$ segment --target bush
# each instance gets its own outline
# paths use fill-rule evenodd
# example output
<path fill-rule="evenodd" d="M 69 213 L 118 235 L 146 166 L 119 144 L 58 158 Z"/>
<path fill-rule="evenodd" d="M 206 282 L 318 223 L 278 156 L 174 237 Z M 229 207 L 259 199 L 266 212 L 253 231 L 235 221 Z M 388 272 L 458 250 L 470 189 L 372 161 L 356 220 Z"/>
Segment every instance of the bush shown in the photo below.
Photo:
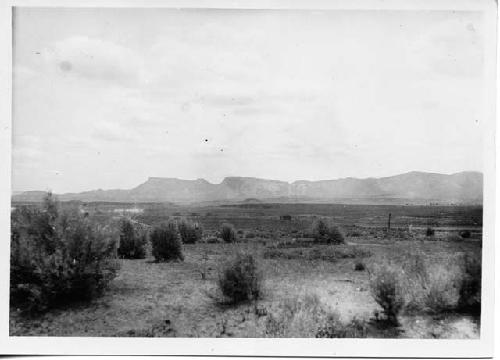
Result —
<path fill-rule="evenodd" d="M 353 318 L 349 323 L 345 324 L 340 321 L 338 316 L 330 315 L 327 320 L 327 324 L 319 328 L 318 332 L 316 334 L 316 338 L 366 338 L 368 334 L 368 323 L 364 320 Z"/>
<path fill-rule="evenodd" d="M 227 243 L 231 243 L 236 241 L 236 233 L 233 225 L 228 223 L 223 223 L 220 230 L 223 241 Z"/>
<path fill-rule="evenodd" d="M 461 265 L 462 271 L 462 275 L 459 281 L 459 290 L 458 309 L 465 312 L 476 313 L 476 314 L 480 313 L 481 305 L 481 260 L 468 254 L 463 256 Z"/>
<path fill-rule="evenodd" d="M 339 227 L 334 226 L 330 223 L 322 219 L 314 221 L 312 228 L 313 237 L 316 242 L 336 244 L 341 244 L 345 243 L 344 237 L 338 228 Z"/>
<path fill-rule="evenodd" d="M 375 300 L 382 308 L 389 322 L 398 323 L 397 317 L 404 305 L 404 300 L 400 283 L 399 275 L 397 271 L 389 265 L 385 265 L 376 269 L 374 275 L 370 280 L 370 285 L 372 294 Z"/>
<path fill-rule="evenodd" d="M 201 227 L 197 224 L 193 224 L 193 223 L 183 219 L 178 225 L 179 234 L 183 243 L 188 244 L 194 244 L 202 238 L 203 231 Z"/>
<path fill-rule="evenodd" d="M 41 208 L 30 208 L 22 207 L 15 210 L 11 216 L 10 296 L 11 305 L 23 311 L 32 313 L 39 312 L 76 301 L 88 300 L 100 294 L 115 276 L 118 265 L 116 261 L 116 239 L 107 228 L 97 226 L 78 212 L 61 212 L 58 204 L 49 192 Z"/>
<path fill-rule="evenodd" d="M 223 296 L 227 299 L 229 303 L 238 303 L 249 300 L 254 300 L 260 298 L 261 294 L 261 289 L 262 277 L 254 257 L 250 254 L 237 253 L 233 258 L 223 265 L 219 272 L 218 283 L 219 288 Z"/>
<path fill-rule="evenodd" d="M 256 237 L 256 235 L 252 232 L 248 232 L 250 233 L 246 233 L 245 236 L 246 239 L 251 239 Z"/>
<path fill-rule="evenodd" d="M 468 230 L 464 230 L 459 232 L 460 237 L 465 238 L 463 239 L 467 239 L 471 237 L 471 232 Z"/>
<path fill-rule="evenodd" d="M 147 237 L 145 233 L 141 234 L 135 229 L 131 221 L 127 219 L 123 219 L 121 223 L 120 228 L 120 240 L 118 250 L 118 256 L 122 258 L 131 259 L 144 259 L 146 255 L 145 249 L 147 241 Z"/>
<path fill-rule="evenodd" d="M 157 262 L 175 260 L 183 260 L 184 258 L 182 252 L 182 245 L 175 223 L 169 222 L 160 225 L 154 228 L 150 236 L 152 247 L 152 254 Z"/>
<path fill-rule="evenodd" d="M 361 261 L 356 261 L 354 266 L 354 270 L 357 271 L 364 271 L 366 268 L 365 264 Z"/>
<path fill-rule="evenodd" d="M 426 231 L 426 235 L 427 237 L 434 236 L 435 232 L 435 230 L 430 227 L 427 227 Z"/>

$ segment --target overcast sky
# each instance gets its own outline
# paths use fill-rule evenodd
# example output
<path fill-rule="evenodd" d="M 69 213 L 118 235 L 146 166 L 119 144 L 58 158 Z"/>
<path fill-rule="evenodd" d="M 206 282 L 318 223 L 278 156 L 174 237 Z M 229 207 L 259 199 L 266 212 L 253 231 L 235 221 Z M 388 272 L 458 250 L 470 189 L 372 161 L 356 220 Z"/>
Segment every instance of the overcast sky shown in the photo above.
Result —
<path fill-rule="evenodd" d="M 15 12 L 14 45 L 13 190 L 52 190 L 56 192 L 80 191 L 99 188 L 132 188 L 152 176 L 176 177 L 187 179 L 203 178 L 218 183 L 226 176 L 250 176 L 283 180 L 384 176 L 415 170 L 449 173 L 465 170 L 482 170 L 483 76 L 483 22 L 480 13 L 467 12 L 361 11 L 276 11 L 140 9 L 36 9 L 22 8 Z"/>

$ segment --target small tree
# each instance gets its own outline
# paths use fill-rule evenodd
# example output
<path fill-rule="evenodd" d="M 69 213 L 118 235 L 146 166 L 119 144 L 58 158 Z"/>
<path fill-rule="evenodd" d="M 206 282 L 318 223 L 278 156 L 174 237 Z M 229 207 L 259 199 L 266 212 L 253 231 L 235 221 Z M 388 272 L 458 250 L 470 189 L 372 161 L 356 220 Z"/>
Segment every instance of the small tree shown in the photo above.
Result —
<path fill-rule="evenodd" d="M 182 245 L 176 226 L 173 222 L 168 222 L 170 223 L 162 224 L 154 228 L 150 236 L 152 248 L 152 254 L 157 262 L 164 261 L 177 260 L 177 259 L 182 261 L 184 258 L 182 252 Z"/>
<path fill-rule="evenodd" d="M 201 240 L 203 232 L 202 228 L 198 223 L 194 224 L 184 219 L 178 224 L 179 233 L 183 243 L 188 244 L 193 244 Z"/>
<path fill-rule="evenodd" d="M 337 227 L 323 219 L 318 219 L 313 223 L 312 228 L 313 237 L 316 242 L 332 244 L 341 244 L 345 243 L 344 236 Z"/>
<path fill-rule="evenodd" d="M 236 240 L 236 234 L 235 229 L 233 225 L 229 223 L 223 223 L 221 227 L 221 236 L 224 242 L 229 243 L 235 242 Z"/>
<path fill-rule="evenodd" d="M 118 250 L 118 256 L 122 258 L 131 259 L 144 259 L 146 254 L 145 253 L 145 248 L 147 239 L 144 235 L 139 233 L 134 227 L 131 221 L 125 218 L 121 223 L 120 228 L 120 242 Z"/>
<path fill-rule="evenodd" d="M 262 275 L 253 256 L 250 254 L 237 253 L 236 255 L 224 264 L 220 270 L 218 280 L 218 285 L 222 295 L 232 303 L 237 303 L 249 300 L 258 299 L 261 295 Z"/>

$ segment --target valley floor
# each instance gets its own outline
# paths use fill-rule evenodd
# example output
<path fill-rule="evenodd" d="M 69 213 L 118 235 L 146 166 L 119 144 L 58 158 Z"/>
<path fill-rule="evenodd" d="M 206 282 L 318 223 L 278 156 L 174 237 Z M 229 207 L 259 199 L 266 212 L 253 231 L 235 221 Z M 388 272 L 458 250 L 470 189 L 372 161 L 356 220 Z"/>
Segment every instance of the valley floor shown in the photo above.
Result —
<path fill-rule="evenodd" d="M 132 336 L 221 337 L 255 337 L 280 336 L 275 332 L 269 333 L 270 318 L 277 319 L 288 301 L 311 303 L 311 298 L 317 299 L 329 309 L 336 312 L 342 322 L 347 323 L 353 319 L 367 320 L 367 331 L 362 335 L 370 337 L 429 338 L 479 338 L 479 327 L 477 319 L 463 315 L 451 314 L 428 315 L 422 314 L 400 316 L 400 326 L 396 328 L 384 327 L 374 320 L 374 315 L 381 310 L 371 295 L 369 283 L 370 270 L 354 271 L 355 258 L 339 256 L 335 259 L 289 258 L 264 256 L 270 247 L 256 240 L 247 243 L 227 244 L 206 244 L 184 245 L 184 262 L 154 263 L 152 259 L 140 260 L 121 260 L 121 269 L 104 295 L 90 303 L 74 305 L 64 309 L 57 309 L 35 318 L 25 318 L 18 315 L 15 309 L 11 309 L 10 336 Z M 217 267 L 220 262 L 237 249 L 249 251 L 258 256 L 264 278 L 264 297 L 256 302 L 235 306 L 223 306 L 214 301 L 216 294 Z M 388 240 L 368 241 L 362 237 L 348 238 L 348 245 L 339 246 L 349 254 L 354 249 L 364 251 L 372 255 L 362 259 L 368 268 L 385 258 L 393 258 L 404 252 L 419 252 L 431 261 L 443 261 L 463 252 L 480 253 L 479 241 L 450 242 L 440 241 L 392 241 Z M 306 312 L 303 318 L 296 318 L 294 325 L 302 330 L 286 332 L 287 337 L 314 336 L 314 332 L 308 333 L 307 328 L 312 326 Z M 322 248 L 334 245 L 318 245 L 321 253 L 328 253 Z M 207 276 L 202 279 L 202 272 Z"/>

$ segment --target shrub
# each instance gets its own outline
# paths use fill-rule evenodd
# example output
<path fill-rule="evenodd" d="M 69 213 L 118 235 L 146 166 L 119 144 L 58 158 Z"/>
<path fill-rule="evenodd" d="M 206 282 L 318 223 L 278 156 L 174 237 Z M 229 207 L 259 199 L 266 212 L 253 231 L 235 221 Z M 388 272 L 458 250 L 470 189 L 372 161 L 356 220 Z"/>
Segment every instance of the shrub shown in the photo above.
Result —
<path fill-rule="evenodd" d="M 426 235 L 427 237 L 434 236 L 435 232 L 435 230 L 430 227 L 427 227 L 426 231 Z"/>
<path fill-rule="evenodd" d="M 282 300 L 277 308 L 278 311 L 270 313 L 266 319 L 265 328 L 265 337 L 298 338 L 315 337 L 321 324 L 327 318 L 328 313 L 317 295 L 308 293 L 294 298 L 287 298 Z"/>
<path fill-rule="evenodd" d="M 194 244 L 202 238 L 203 231 L 201 227 L 197 224 L 193 224 L 193 223 L 183 219 L 178 225 L 179 234 L 183 243 L 188 244 Z"/>
<path fill-rule="evenodd" d="M 118 250 L 118 256 L 122 258 L 131 259 L 144 259 L 146 255 L 145 249 L 147 241 L 147 237 L 145 233 L 141 234 L 136 230 L 130 220 L 125 219 L 121 221 L 120 230 L 120 238 Z"/>
<path fill-rule="evenodd" d="M 102 293 L 110 281 L 115 277 L 117 268 L 116 257 L 116 240 L 112 233 L 105 228 L 96 225 L 76 211 L 70 212 L 61 212 L 58 204 L 49 192 L 41 208 L 18 208 L 11 214 L 10 300 L 12 305 L 26 312 L 40 312 L 58 306 L 81 300 L 88 300 Z"/>
<path fill-rule="evenodd" d="M 461 266 L 462 270 L 461 277 L 459 280 L 459 290 L 458 309 L 465 312 L 476 313 L 480 313 L 481 303 L 481 260 L 471 255 L 467 254 L 463 256 Z"/>
<path fill-rule="evenodd" d="M 468 230 L 464 230 L 459 232 L 460 237 L 464 238 L 464 239 L 472 237 L 471 236 L 471 232 Z"/>
<path fill-rule="evenodd" d="M 340 321 L 338 316 L 330 315 L 327 320 L 327 324 L 319 328 L 316 334 L 316 338 L 366 338 L 368 334 L 368 323 L 364 320 L 353 318 L 349 323 L 345 324 Z"/>
<path fill-rule="evenodd" d="M 227 243 L 231 243 L 236 241 L 236 233 L 233 225 L 228 223 L 223 223 L 220 230 L 223 241 Z"/>
<path fill-rule="evenodd" d="M 343 234 L 339 231 L 338 227 L 334 226 L 330 223 L 322 219 L 314 221 L 312 228 L 313 237 L 316 242 L 339 244 L 345 243 Z"/>
<path fill-rule="evenodd" d="M 370 280 L 370 285 L 372 294 L 375 300 L 382 308 L 389 322 L 398 323 L 397 316 L 402 309 L 404 304 L 404 300 L 401 287 L 399 275 L 396 269 L 395 269 L 390 265 L 387 265 L 377 268 Z"/>
<path fill-rule="evenodd" d="M 250 233 L 246 233 L 245 236 L 246 239 L 251 239 L 256 237 L 256 235 L 252 232 L 248 232 Z"/>
<path fill-rule="evenodd" d="M 182 244 L 176 227 L 173 222 L 169 222 L 160 225 L 154 228 L 150 236 L 152 247 L 152 254 L 157 262 L 175 260 L 183 260 L 184 258 L 182 252 Z"/>
<path fill-rule="evenodd" d="M 258 268 L 256 261 L 252 255 L 250 254 L 237 253 L 235 256 L 223 265 L 219 272 L 218 282 L 218 286 L 223 296 L 227 299 L 229 303 L 238 303 L 249 300 L 254 300 L 260 298 L 261 292 L 262 276 Z"/>
<path fill-rule="evenodd" d="M 365 264 L 363 263 L 365 262 L 360 261 L 356 261 L 354 266 L 354 270 L 357 271 L 364 271 L 366 268 Z"/>
<path fill-rule="evenodd" d="M 340 317 L 337 312 L 332 312 L 320 299 L 316 294 L 309 293 L 293 298 L 289 298 L 282 300 L 276 308 L 278 311 L 268 313 L 265 324 L 265 332 L 264 336 L 269 337 L 296 338 L 309 338 L 313 337 L 322 338 L 346 338 L 367 337 L 367 324 L 361 320 L 353 319 L 346 324 L 340 321 Z"/>

